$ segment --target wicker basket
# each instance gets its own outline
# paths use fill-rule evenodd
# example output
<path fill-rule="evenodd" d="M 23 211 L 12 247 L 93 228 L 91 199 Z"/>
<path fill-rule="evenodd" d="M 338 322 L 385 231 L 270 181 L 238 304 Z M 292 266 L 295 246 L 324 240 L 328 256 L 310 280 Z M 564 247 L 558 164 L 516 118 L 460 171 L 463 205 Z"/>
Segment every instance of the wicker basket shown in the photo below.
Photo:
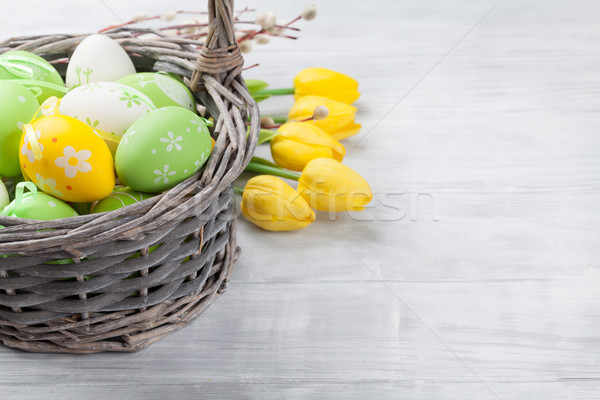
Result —
<path fill-rule="evenodd" d="M 108 36 L 118 41 L 130 55 L 138 71 L 163 70 L 180 74 L 216 122 L 213 134 L 216 144 L 207 165 L 197 174 L 167 192 L 116 211 L 43 222 L 0 216 L 0 251 L 0 315 L 0 337 L 6 346 L 34 352 L 85 353 L 108 351 L 137 351 L 193 321 L 224 291 L 240 251 L 236 244 L 236 222 L 232 204 L 233 197 L 232 184 L 250 160 L 258 138 L 259 126 L 258 108 L 250 96 L 240 75 L 243 60 L 233 34 L 233 0 L 208 0 L 209 33 L 199 52 L 197 41 L 163 36 L 152 29 L 119 29 L 107 32 Z M 14 38 L 0 43 L 0 53 L 15 49 L 34 52 L 49 60 L 67 57 L 87 35 L 53 35 Z M 161 37 L 141 39 L 139 33 L 153 33 Z M 74 261 L 68 264 L 54 262 L 66 259 Z M 248 137 L 246 121 L 251 120 Z M 160 245 L 154 252 L 148 248 Z"/>

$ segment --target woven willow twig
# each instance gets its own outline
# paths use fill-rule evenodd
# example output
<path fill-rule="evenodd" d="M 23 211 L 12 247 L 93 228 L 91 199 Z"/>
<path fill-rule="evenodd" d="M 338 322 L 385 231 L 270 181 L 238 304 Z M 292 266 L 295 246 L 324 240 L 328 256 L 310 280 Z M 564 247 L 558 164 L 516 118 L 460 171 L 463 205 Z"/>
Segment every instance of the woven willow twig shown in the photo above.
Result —
<path fill-rule="evenodd" d="M 110 31 L 107 35 L 118 41 L 130 55 L 138 71 L 164 70 L 181 74 L 215 120 L 215 147 L 204 170 L 164 193 L 113 212 L 46 221 L 0 217 L 0 263 L 0 338 L 6 345 L 28 351 L 84 353 L 107 351 L 135 351 L 145 347 L 194 320 L 224 291 L 239 252 L 235 239 L 236 225 L 232 207 L 232 184 L 250 160 L 258 138 L 260 114 L 240 75 L 243 61 L 233 35 L 232 0 L 208 0 L 210 28 L 205 45 L 198 52 L 196 41 L 162 36 L 156 30 L 125 28 Z M 16 49 L 34 52 L 50 60 L 66 59 L 87 35 L 50 35 L 13 38 L 0 43 L 0 53 Z M 156 33 L 157 39 L 144 39 L 139 33 Z M 58 68 L 64 75 L 66 64 L 57 62 Z M 250 120 L 250 135 L 244 121 Z"/>

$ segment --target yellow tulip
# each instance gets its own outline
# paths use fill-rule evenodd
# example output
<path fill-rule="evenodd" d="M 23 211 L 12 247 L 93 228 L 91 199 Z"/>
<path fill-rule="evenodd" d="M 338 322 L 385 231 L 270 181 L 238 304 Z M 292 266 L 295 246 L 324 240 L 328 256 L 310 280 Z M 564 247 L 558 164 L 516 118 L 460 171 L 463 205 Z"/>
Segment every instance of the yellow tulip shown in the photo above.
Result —
<path fill-rule="evenodd" d="M 358 91 L 358 82 L 352 78 L 344 74 L 324 68 L 307 68 L 297 74 L 294 79 L 295 97 L 297 99 L 304 96 L 313 95 L 325 97 L 348 104 L 352 103 L 358 99 L 360 95 Z"/>
<path fill-rule="evenodd" d="M 358 211 L 363 210 L 365 205 L 371 201 L 373 196 L 369 184 L 357 172 L 335 160 L 330 158 L 321 158 L 310 161 L 305 167 L 299 180 L 298 191 L 305 200 L 314 208 L 321 211 Z"/>
<path fill-rule="evenodd" d="M 324 97 L 314 96 L 306 96 L 298 99 L 291 109 L 288 116 L 290 121 L 303 121 L 312 117 L 314 113 L 315 108 L 319 106 L 325 106 L 328 110 L 328 116 L 322 119 L 306 121 L 320 128 L 337 140 L 341 140 L 358 133 L 362 125 L 354 123 L 355 114 L 357 109 L 350 105 Z"/>
<path fill-rule="evenodd" d="M 326 157 L 341 161 L 345 154 L 345 150 L 344 146 L 318 127 L 312 124 L 305 122 L 290 122 L 282 125 L 278 130 L 279 134 L 272 139 L 271 144 L 271 153 L 274 161 L 279 165 L 287 169 L 298 171 L 302 171 L 308 162 L 317 158 Z"/>
<path fill-rule="evenodd" d="M 273 231 L 285 231 L 301 229 L 307 226 L 315 220 L 315 214 L 309 205 L 299 193 L 281 179 L 271 175 L 259 175 L 249 180 L 243 190 L 241 206 L 242 214 L 251 222 L 266 230 Z"/>

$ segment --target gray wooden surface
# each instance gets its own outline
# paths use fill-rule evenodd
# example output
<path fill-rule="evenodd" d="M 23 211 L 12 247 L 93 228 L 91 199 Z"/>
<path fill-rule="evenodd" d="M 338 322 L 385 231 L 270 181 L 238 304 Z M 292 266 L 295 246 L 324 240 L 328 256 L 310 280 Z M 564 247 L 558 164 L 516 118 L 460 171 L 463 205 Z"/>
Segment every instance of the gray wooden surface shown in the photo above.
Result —
<path fill-rule="evenodd" d="M 376 197 L 370 209 L 360 214 L 318 215 L 319 220 L 304 231 L 282 234 L 265 233 L 242 221 L 239 236 L 244 251 L 227 293 L 192 325 L 140 353 L 78 356 L 28 354 L 0 347 L 0 388 L 3 398 L 28 399 L 266 398 L 381 399 L 598 399 L 600 395 L 600 79 L 600 3 L 594 0 L 507 0 L 341 1 L 318 2 L 320 17 L 313 22 L 299 24 L 305 30 L 297 42 L 280 41 L 258 48 L 246 60 L 262 64 L 246 76 L 269 79 L 274 86 L 285 86 L 300 68 L 317 65 L 341 70 L 359 79 L 363 94 L 358 103 L 361 134 L 345 142 L 348 152 L 345 162 L 360 172 L 372 185 Z M 86 31 L 142 10 L 156 13 L 170 7 L 167 3 L 111 0 L 82 2 L 71 0 L 50 6 L 40 0 L 3 4 L 0 23 L 1 37 L 35 31 Z M 273 0 L 257 0 L 249 4 L 291 18 L 305 5 Z M 287 101 L 264 103 L 266 112 L 277 112 L 292 104 Z M 194 1 L 178 1 L 174 9 L 199 8 Z"/>

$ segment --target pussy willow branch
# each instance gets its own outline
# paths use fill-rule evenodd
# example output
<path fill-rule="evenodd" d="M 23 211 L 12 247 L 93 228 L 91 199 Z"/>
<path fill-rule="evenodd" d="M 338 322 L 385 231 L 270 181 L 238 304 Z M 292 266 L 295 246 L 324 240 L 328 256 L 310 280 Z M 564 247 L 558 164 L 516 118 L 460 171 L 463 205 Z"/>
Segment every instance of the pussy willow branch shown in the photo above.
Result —
<path fill-rule="evenodd" d="M 277 24 L 272 28 L 267 30 L 260 27 L 253 29 L 243 29 L 236 27 L 236 35 L 238 43 L 254 39 L 258 35 L 266 35 L 272 37 L 277 37 L 294 40 L 298 38 L 287 34 L 283 31 L 293 31 L 300 32 L 298 28 L 291 25 L 302 19 L 301 14 L 285 24 Z M 161 31 L 173 36 L 189 39 L 200 39 L 207 35 L 208 23 L 199 22 L 197 23 L 185 23 L 185 22 L 156 28 Z M 207 12 L 201 11 L 196 11 L 178 10 L 157 15 L 149 16 L 141 14 L 124 23 L 112 25 L 102 29 L 97 33 L 101 33 L 128 26 L 154 20 L 162 20 L 169 21 L 173 19 L 178 15 L 207 15 Z M 257 25 L 255 21 L 247 20 L 241 20 L 240 17 L 256 11 L 247 7 L 236 12 L 234 18 L 234 25 Z"/>

